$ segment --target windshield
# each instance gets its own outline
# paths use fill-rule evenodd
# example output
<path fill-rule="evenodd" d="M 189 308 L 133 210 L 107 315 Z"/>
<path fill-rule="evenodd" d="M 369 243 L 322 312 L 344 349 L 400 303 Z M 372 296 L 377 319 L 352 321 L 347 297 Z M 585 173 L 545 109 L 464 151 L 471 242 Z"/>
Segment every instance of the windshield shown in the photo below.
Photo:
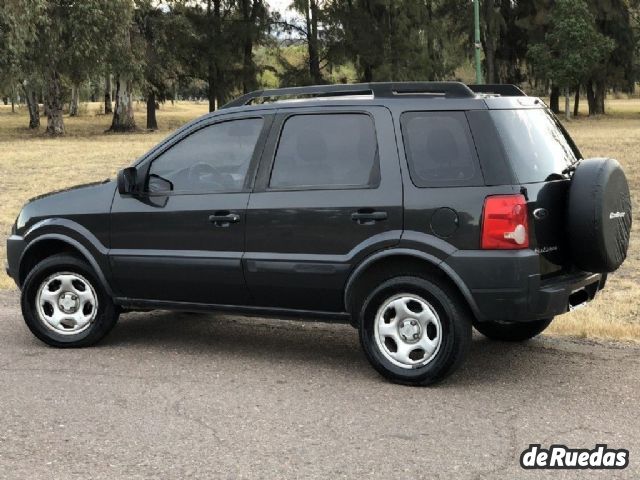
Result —
<path fill-rule="evenodd" d="M 520 183 L 531 183 L 555 180 L 567 177 L 562 172 L 577 161 L 576 152 L 552 115 L 544 109 L 521 109 L 519 110 L 492 110 L 490 114 L 494 121 L 501 138 L 505 152 Z"/>

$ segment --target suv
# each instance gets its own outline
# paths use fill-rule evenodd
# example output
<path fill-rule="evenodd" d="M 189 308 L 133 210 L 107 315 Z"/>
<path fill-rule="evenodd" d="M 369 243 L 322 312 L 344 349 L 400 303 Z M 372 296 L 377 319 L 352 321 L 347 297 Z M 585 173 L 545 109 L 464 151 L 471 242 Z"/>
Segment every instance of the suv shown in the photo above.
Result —
<path fill-rule="evenodd" d="M 350 322 L 359 332 L 362 348 L 374 368 L 392 381 L 422 386 L 442 379 L 460 364 L 471 343 L 472 326 L 489 338 L 520 342 L 541 333 L 557 316 L 591 300 L 626 256 L 631 226 L 631 202 L 626 178 L 618 163 L 610 159 L 584 159 L 561 124 L 538 98 L 528 97 L 512 85 L 467 86 L 456 81 L 319 86 L 252 92 L 182 127 L 117 175 L 117 180 L 87 185 L 33 199 L 21 210 L 8 241 L 8 273 L 22 290 L 22 311 L 28 327 L 40 340 L 57 347 L 82 347 L 96 343 L 110 331 L 122 311 L 141 309 L 218 310 L 253 315 L 289 316 Z"/>

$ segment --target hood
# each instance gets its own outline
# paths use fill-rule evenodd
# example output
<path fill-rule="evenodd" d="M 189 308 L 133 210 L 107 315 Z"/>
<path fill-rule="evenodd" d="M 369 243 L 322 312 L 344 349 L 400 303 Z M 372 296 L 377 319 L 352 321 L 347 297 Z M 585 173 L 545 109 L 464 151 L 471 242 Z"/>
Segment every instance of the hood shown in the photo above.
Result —
<path fill-rule="evenodd" d="M 20 213 L 15 226 L 18 233 L 36 223 L 42 220 L 50 218 L 64 218 L 75 219 L 85 216 L 109 214 L 116 187 L 116 182 L 112 180 L 103 181 L 80 185 L 40 195 L 29 200 Z"/>
<path fill-rule="evenodd" d="M 45 198 L 63 193 L 70 192 L 78 190 L 92 187 L 112 182 L 112 179 L 106 179 L 96 182 L 92 182 L 73 186 L 57 190 L 52 191 L 38 195 L 29 199 L 27 203 L 29 203 Z"/>

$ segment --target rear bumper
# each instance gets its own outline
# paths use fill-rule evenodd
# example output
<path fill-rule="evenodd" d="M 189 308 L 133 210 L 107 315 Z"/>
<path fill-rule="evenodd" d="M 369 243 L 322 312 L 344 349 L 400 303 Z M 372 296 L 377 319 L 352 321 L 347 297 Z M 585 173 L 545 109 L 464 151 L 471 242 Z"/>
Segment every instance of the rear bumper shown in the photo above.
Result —
<path fill-rule="evenodd" d="M 604 287 L 606 276 L 599 274 L 584 272 L 575 272 L 550 278 L 542 279 L 539 273 L 539 255 L 530 250 L 501 252 L 497 251 L 460 251 L 448 258 L 446 262 L 458 276 L 467 289 L 474 313 L 479 321 L 525 322 L 548 318 L 568 312 L 573 307 L 593 299 L 598 291 Z"/>

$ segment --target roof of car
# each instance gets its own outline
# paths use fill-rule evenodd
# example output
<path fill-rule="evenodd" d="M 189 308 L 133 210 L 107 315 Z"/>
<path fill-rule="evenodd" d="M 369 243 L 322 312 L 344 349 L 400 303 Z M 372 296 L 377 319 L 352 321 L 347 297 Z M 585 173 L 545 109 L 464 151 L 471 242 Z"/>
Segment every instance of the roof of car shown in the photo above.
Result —
<path fill-rule="evenodd" d="M 288 107 L 323 107 L 365 105 L 380 105 L 407 110 L 423 109 L 430 110 L 467 110 L 490 109 L 539 108 L 545 105 L 536 97 L 529 97 L 516 86 L 507 84 L 486 85 L 466 85 L 460 82 L 385 82 L 383 83 L 368 83 L 325 85 L 258 90 L 243 95 L 223 106 L 218 112 L 267 110 Z"/>

